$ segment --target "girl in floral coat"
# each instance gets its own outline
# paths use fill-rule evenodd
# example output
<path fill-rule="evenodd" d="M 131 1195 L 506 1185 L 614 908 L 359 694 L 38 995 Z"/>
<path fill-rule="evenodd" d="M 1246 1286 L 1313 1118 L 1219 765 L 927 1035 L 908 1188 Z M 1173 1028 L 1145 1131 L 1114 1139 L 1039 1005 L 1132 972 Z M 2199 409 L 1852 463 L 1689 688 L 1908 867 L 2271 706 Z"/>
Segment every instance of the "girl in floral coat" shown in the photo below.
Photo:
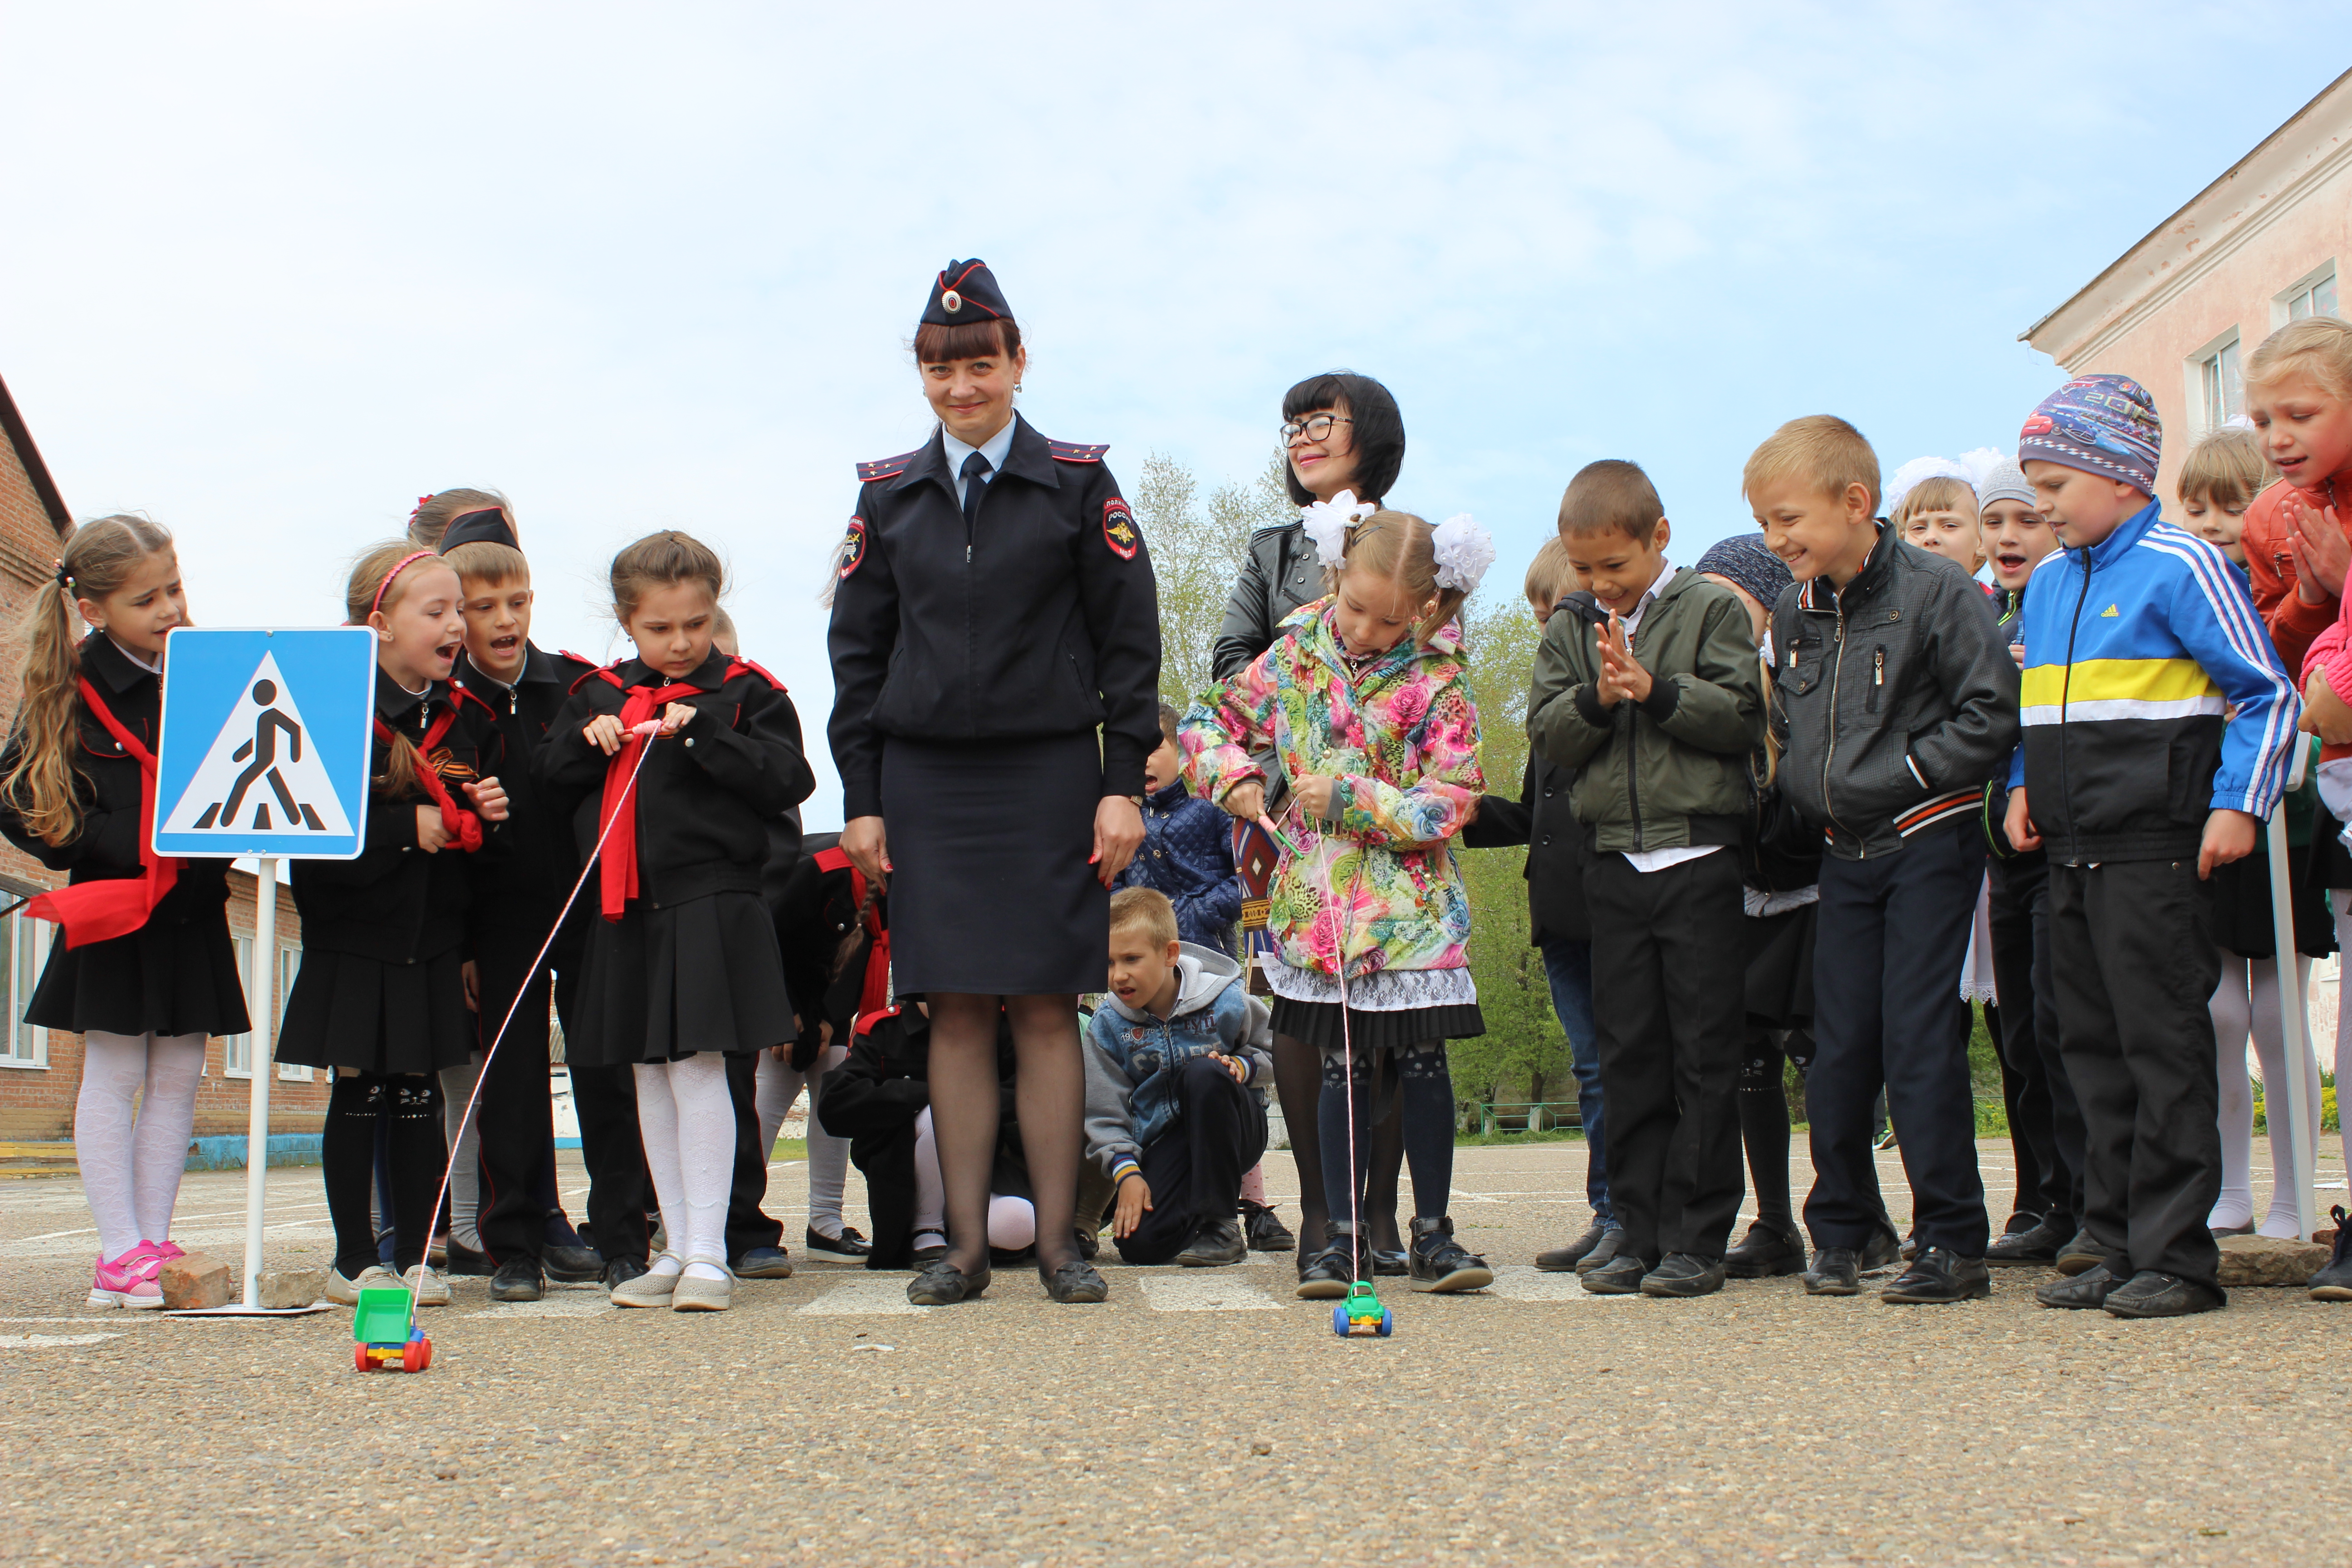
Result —
<path fill-rule="evenodd" d="M 1318 1120 L 1330 1219 L 1324 1251 L 1301 1273 L 1300 1297 L 1336 1299 L 1372 1267 L 1356 1225 L 1376 1083 L 1374 1064 L 1389 1058 L 1402 1102 L 1403 1134 L 1415 1199 L 1408 1270 L 1414 1290 L 1473 1290 L 1492 1281 L 1489 1268 L 1454 1242 L 1447 1208 L 1455 1111 L 1444 1041 L 1485 1032 L 1465 951 L 1470 922 L 1467 897 L 1449 844 L 1485 786 L 1477 758 L 1478 730 L 1454 616 L 1494 554 L 1490 541 L 1466 516 L 1435 528 L 1412 514 L 1359 507 L 1348 494 L 1306 509 L 1331 592 L 1291 615 L 1273 647 L 1192 709 L 1179 734 L 1192 790 L 1244 820 L 1263 816 L 1266 778 L 1254 754 L 1271 749 L 1292 793 L 1279 833 L 1286 842 L 1272 893 L 1274 1028 L 1319 1048 L 1325 1068 Z"/>

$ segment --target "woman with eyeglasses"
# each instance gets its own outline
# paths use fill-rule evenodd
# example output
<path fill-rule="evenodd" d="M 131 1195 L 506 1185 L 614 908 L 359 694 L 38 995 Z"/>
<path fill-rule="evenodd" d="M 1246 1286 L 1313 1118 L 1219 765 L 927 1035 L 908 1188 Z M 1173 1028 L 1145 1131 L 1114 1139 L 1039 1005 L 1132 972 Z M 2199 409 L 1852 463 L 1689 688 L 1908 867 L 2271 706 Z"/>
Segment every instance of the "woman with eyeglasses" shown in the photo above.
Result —
<path fill-rule="evenodd" d="M 1294 504 L 1329 501 L 1346 490 L 1360 502 L 1381 503 L 1396 480 L 1405 448 L 1404 428 L 1395 399 L 1384 385 L 1369 376 L 1336 371 L 1302 380 L 1285 394 L 1281 436 L 1287 458 L 1286 483 Z M 1326 596 L 1324 572 L 1297 517 L 1255 532 L 1213 648 L 1213 674 L 1223 681 L 1272 647 L 1292 613 Z M 1275 1038 L 1276 1085 L 1298 1173 L 1303 1223 L 1296 1238 L 1301 1272 L 1320 1250 L 1327 1219 L 1317 1125 L 1322 1068 L 1318 1049 L 1279 1034 Z M 1402 1153 L 1401 1116 L 1394 1110 L 1375 1127 L 1364 1212 L 1381 1273 L 1406 1273 L 1406 1259 L 1395 1215 Z M 1245 865 L 1254 854 L 1270 868 L 1276 848 L 1261 826 L 1238 821 L 1234 826 L 1235 864 Z M 1270 1209 L 1251 1212 L 1251 1241 L 1259 1251 L 1286 1246 Z M 1244 938 L 1250 958 L 1271 950 L 1262 910 L 1244 907 Z M 1278 770 L 1262 757 L 1269 781 L 1267 812 L 1277 816 L 1286 802 Z"/>

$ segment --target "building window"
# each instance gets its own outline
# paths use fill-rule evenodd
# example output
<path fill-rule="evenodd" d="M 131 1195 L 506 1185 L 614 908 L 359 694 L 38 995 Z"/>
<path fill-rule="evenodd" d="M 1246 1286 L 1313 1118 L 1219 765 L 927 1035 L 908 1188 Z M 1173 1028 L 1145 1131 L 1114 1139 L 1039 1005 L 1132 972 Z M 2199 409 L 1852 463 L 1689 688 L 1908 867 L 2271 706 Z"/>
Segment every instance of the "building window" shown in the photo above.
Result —
<path fill-rule="evenodd" d="M 2331 268 L 2325 276 L 2299 288 L 2289 295 L 2286 303 L 2288 320 L 2292 321 L 2315 315 L 2334 317 L 2339 315 L 2336 279 Z"/>
<path fill-rule="evenodd" d="M 274 998 L 265 994 L 255 966 L 255 938 L 249 934 L 233 934 L 232 939 L 238 973 L 250 1014 L 257 1015 L 262 1008 L 274 1006 L 272 1038 L 274 1043 L 282 1034 L 285 1011 L 284 1004 L 299 967 L 299 946 L 279 944 L 278 954 L 277 991 Z M 226 1037 L 225 1077 L 249 1078 L 253 1075 L 254 1034 L 250 1032 Z M 279 1064 L 277 1075 L 282 1079 L 310 1080 L 313 1073 L 310 1068 Z"/>
<path fill-rule="evenodd" d="M 299 969 L 301 951 L 298 945 L 280 945 L 278 957 L 278 984 L 273 1040 L 282 1040 L 287 1002 Z M 312 1081 L 314 1069 L 310 1067 L 280 1062 L 278 1066 L 278 1076 L 284 1080 Z"/>
<path fill-rule="evenodd" d="M 2210 432 L 2221 427 L 2242 414 L 2243 395 L 2240 340 L 2234 335 L 2202 357 L 2200 364 L 2201 430 Z"/>
<path fill-rule="evenodd" d="M 225 1040 L 225 1078 L 251 1078 L 253 1070 L 252 1060 L 254 1036 L 248 1032 L 227 1037 Z M 249 934 L 233 934 L 232 941 L 237 972 L 250 1011 L 255 994 L 255 978 L 253 962 L 254 940 Z"/>
<path fill-rule="evenodd" d="M 0 1008 L 5 1008 L 6 1026 L 4 1046 L 0 1046 L 0 1067 L 42 1069 L 47 1068 L 47 1030 L 26 1023 L 23 1018 L 47 960 L 54 928 L 51 922 L 15 912 L 0 922 L 0 937 L 6 944 L 5 962 L 0 963 L 0 985 L 5 985 L 5 996 L 0 996 Z"/>

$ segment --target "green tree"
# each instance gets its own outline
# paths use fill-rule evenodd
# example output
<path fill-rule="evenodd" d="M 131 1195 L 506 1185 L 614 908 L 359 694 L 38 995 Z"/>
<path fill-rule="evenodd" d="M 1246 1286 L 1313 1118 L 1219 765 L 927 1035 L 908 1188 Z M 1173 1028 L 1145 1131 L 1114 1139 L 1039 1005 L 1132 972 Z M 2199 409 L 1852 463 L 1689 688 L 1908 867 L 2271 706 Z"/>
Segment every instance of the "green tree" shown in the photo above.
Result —
<path fill-rule="evenodd" d="M 1199 482 L 1190 469 L 1156 450 L 1147 456 L 1129 500 L 1150 550 L 1158 594 L 1162 645 L 1160 691 L 1181 707 L 1212 684 L 1211 660 L 1214 639 L 1254 529 L 1297 514 L 1281 486 L 1279 461 L 1247 482 L 1220 486 L 1202 505 Z"/>

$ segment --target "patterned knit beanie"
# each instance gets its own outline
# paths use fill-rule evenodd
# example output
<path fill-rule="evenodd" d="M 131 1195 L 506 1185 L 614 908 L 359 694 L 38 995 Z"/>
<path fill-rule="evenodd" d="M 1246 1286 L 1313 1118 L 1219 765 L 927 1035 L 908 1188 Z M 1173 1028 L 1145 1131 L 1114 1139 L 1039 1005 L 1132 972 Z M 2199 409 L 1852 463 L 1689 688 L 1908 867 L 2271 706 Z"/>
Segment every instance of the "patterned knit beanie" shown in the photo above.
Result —
<path fill-rule="evenodd" d="M 2021 428 L 2018 461 L 2042 459 L 2125 482 L 2153 497 L 2161 446 L 2161 425 L 2150 395 L 2132 379 L 2109 374 L 2077 377 L 2042 401 Z"/>

